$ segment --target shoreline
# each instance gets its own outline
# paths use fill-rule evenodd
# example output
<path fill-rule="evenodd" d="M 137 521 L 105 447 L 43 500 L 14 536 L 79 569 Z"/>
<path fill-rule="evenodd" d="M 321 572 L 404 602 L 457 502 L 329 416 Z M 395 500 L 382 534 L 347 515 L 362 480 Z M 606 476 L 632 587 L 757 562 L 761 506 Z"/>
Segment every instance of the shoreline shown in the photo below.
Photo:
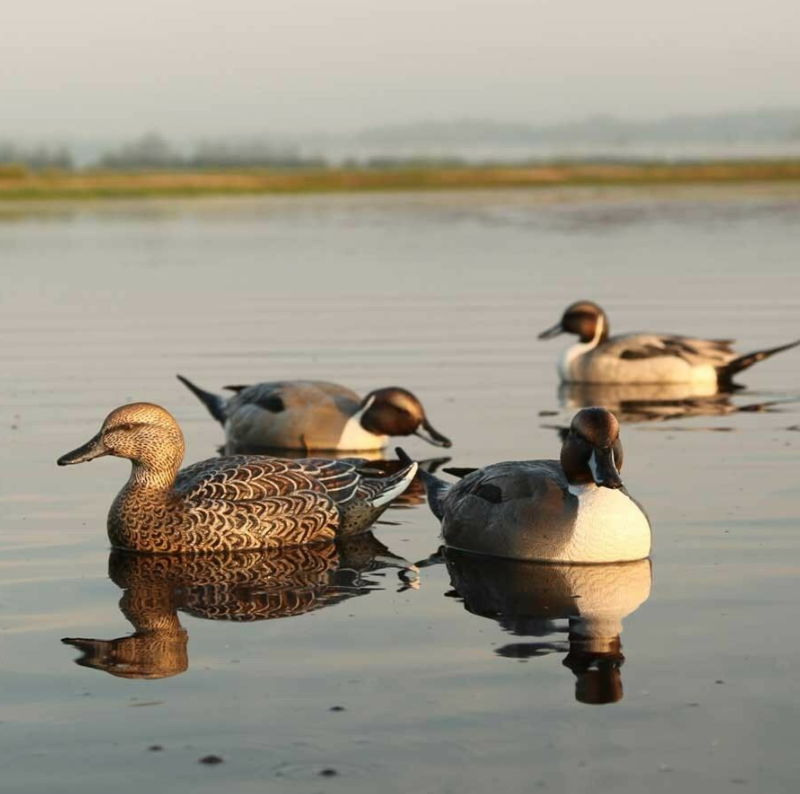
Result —
<path fill-rule="evenodd" d="M 605 164 L 589 163 L 432 167 L 402 167 L 379 169 L 357 168 L 332 168 L 308 170 L 253 169 L 194 171 L 100 171 L 21 173 L 4 173 L 0 165 L 0 201 L 100 199 L 181 198 L 213 196 L 284 195 L 337 193 L 393 192 L 571 187 L 644 187 L 666 185 L 742 185 L 758 183 L 800 183 L 800 160 L 752 160 L 665 164 Z"/>

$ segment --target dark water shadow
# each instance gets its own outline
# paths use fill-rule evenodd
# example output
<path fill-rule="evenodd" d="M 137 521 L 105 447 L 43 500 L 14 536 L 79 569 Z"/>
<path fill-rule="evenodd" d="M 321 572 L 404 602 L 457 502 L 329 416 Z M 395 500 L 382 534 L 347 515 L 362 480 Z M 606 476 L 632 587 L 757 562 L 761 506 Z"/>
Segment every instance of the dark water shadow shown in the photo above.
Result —
<path fill-rule="evenodd" d="M 620 639 L 623 619 L 637 610 L 649 598 L 652 576 L 650 560 L 613 564 L 587 565 L 544 564 L 489 558 L 445 548 L 440 551 L 438 559 L 446 564 L 453 589 L 448 595 L 461 600 L 468 612 L 494 621 L 516 640 L 494 650 L 499 657 L 527 661 L 554 653 L 564 654 L 563 664 L 575 674 L 575 699 L 588 705 L 614 703 L 623 699 L 621 668 L 625 660 Z"/>
<path fill-rule="evenodd" d="M 384 588 L 369 575 L 386 568 L 398 568 L 398 590 L 418 587 L 417 567 L 393 553 L 369 532 L 326 544 L 277 550 L 195 555 L 151 555 L 115 550 L 109 555 L 109 578 L 124 591 L 118 607 L 135 629 L 134 634 L 113 639 L 65 638 L 61 641 L 81 651 L 77 665 L 104 671 L 120 678 L 157 679 L 178 675 L 189 669 L 188 632 L 180 623 L 179 612 L 201 619 L 240 622 L 252 622 L 302 616 Z"/>

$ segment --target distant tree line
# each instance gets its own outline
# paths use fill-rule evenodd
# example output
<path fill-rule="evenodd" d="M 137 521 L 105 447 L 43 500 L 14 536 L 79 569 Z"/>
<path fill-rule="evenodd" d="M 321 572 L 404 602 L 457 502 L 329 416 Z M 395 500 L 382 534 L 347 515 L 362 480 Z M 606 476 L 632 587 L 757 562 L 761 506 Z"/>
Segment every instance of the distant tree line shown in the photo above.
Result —
<path fill-rule="evenodd" d="M 190 152 L 182 152 L 158 133 L 147 133 L 136 140 L 104 154 L 97 163 L 99 168 L 126 170 L 144 170 L 157 169 L 180 170 L 247 168 L 261 167 L 268 168 L 324 168 L 327 164 L 323 158 L 304 156 L 295 148 L 258 139 L 203 141 L 199 143 Z"/>
<path fill-rule="evenodd" d="M 18 166 L 22 169 L 41 171 L 48 170 L 73 170 L 73 157 L 67 146 L 47 146 L 23 147 L 10 142 L 0 142 L 0 164 L 8 166 Z"/>
<path fill-rule="evenodd" d="M 131 171 L 140 170 L 190 170 L 256 168 L 314 169 L 328 167 L 327 161 L 321 157 L 304 155 L 296 148 L 259 139 L 211 140 L 202 141 L 187 150 L 180 149 L 158 133 L 150 132 L 134 140 L 102 153 L 96 161 L 88 164 L 88 168 Z M 0 142 L 0 166 L 3 174 L 21 176 L 27 171 L 64 170 L 76 170 L 75 158 L 66 145 L 26 147 L 9 142 Z"/>
<path fill-rule="evenodd" d="M 205 140 L 183 150 L 158 133 L 150 132 L 136 139 L 104 152 L 85 167 L 89 169 L 136 171 L 220 170 L 258 168 L 297 170 L 302 169 L 327 169 L 333 164 L 324 157 L 305 155 L 296 147 L 258 138 Z M 0 177 L 20 177 L 31 171 L 60 170 L 77 170 L 76 159 L 66 146 L 42 146 L 25 148 L 11 143 L 0 143 Z M 375 170 L 432 167 L 444 168 L 462 165 L 466 162 L 458 157 L 396 157 L 386 155 L 358 158 L 349 158 L 342 163 L 344 168 Z"/>

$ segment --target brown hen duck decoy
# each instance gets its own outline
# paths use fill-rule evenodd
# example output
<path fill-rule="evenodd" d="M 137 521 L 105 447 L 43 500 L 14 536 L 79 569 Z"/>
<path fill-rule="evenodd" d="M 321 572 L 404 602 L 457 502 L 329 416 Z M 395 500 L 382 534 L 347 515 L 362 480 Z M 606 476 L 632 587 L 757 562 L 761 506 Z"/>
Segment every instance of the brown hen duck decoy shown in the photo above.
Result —
<path fill-rule="evenodd" d="M 364 477 L 357 460 L 285 459 L 241 455 L 209 459 L 180 470 L 185 448 L 183 435 L 175 419 L 164 409 L 151 403 L 134 403 L 114 410 L 105 420 L 98 434 L 82 446 L 58 459 L 59 466 L 82 463 L 108 454 L 132 460 L 131 476 L 110 507 L 107 528 L 112 547 L 138 551 L 163 553 L 232 551 L 314 543 L 365 530 L 411 482 L 418 468 L 415 463 L 386 478 Z"/>

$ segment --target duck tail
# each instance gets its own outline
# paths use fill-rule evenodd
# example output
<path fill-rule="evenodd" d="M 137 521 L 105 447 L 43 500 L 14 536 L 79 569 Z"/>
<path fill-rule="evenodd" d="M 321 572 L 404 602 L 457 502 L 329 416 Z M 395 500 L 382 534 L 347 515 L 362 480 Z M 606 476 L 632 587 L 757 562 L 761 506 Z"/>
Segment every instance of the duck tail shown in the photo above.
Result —
<path fill-rule="evenodd" d="M 419 474 L 425 486 L 426 490 L 428 503 L 432 512 L 437 519 L 442 520 L 443 514 L 443 500 L 451 486 L 447 483 L 424 469 L 420 469 Z M 412 460 L 402 448 L 398 447 L 395 450 L 399 460 L 404 463 L 408 464 Z"/>
<path fill-rule="evenodd" d="M 418 471 L 418 464 L 412 461 L 400 471 L 388 477 L 379 479 L 383 487 L 380 493 L 375 497 L 371 501 L 372 506 L 376 508 L 384 506 L 403 493 L 408 487 Z"/>
<path fill-rule="evenodd" d="M 221 396 L 210 393 L 201 389 L 186 378 L 179 374 L 175 377 L 182 383 L 203 403 L 213 417 L 224 426 L 226 420 L 226 400 Z"/>
<path fill-rule="evenodd" d="M 800 339 L 790 343 L 772 348 L 755 351 L 738 357 L 734 359 L 724 366 L 718 368 L 718 376 L 721 383 L 726 385 L 731 383 L 734 376 L 745 369 L 778 353 L 800 346 Z"/>

